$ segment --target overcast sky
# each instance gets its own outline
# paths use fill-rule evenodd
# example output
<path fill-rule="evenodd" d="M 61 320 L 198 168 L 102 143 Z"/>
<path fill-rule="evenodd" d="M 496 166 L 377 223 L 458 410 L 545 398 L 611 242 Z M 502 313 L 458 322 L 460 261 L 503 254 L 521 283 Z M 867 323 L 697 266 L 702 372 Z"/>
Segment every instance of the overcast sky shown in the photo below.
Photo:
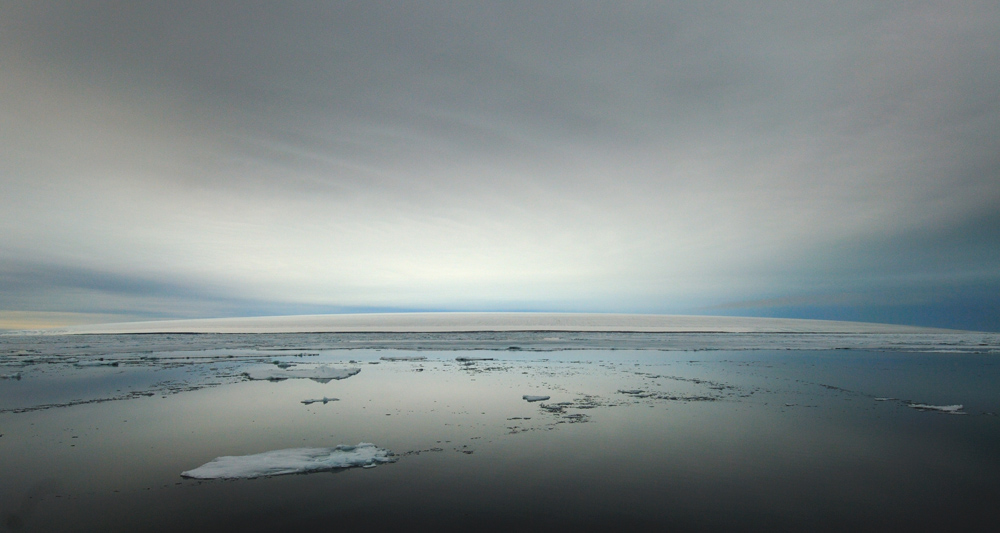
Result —
<path fill-rule="evenodd" d="M 101 320 L 395 310 L 513 310 L 725 314 L 849 319 L 1000 330 L 1000 5 L 996 1 L 884 2 L 516 2 L 127 2 L 7 0 L 0 4 L 0 320 Z"/>

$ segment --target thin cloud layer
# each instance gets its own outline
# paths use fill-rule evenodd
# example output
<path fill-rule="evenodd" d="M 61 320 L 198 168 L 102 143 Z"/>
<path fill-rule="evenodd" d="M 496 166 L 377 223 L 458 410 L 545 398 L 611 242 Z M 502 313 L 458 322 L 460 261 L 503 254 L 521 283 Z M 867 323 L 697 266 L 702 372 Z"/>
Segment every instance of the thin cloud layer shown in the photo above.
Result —
<path fill-rule="evenodd" d="M 881 7 L 865 3 L 604 3 L 458 2 L 316 4 L 224 2 L 178 7 L 175 3 L 11 2 L 0 19 L 0 187 L 0 309 L 190 317 L 370 309 L 541 310 L 648 312 L 766 309 L 759 302 L 798 302 L 779 306 L 787 316 L 810 316 L 817 308 L 801 302 L 849 301 L 854 314 L 878 321 L 882 308 L 915 293 L 887 320 L 939 325 L 931 310 L 960 294 L 978 294 L 998 284 L 1000 176 L 1000 9 L 993 2 L 930 2 Z M 1000 328 L 1000 297 L 991 298 L 975 321 L 975 327 Z M 855 295 L 899 294 L 886 303 Z"/>

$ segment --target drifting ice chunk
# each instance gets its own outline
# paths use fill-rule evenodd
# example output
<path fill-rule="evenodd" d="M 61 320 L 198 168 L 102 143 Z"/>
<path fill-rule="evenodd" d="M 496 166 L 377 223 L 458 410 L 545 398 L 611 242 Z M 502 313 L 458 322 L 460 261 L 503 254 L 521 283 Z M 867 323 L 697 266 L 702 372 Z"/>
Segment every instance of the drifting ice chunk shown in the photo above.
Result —
<path fill-rule="evenodd" d="M 311 399 L 303 400 L 300 402 L 306 405 L 309 405 L 313 403 L 321 403 L 325 404 L 329 402 L 336 401 L 340 400 L 337 398 L 330 398 L 324 397 L 320 399 Z"/>
<path fill-rule="evenodd" d="M 551 396 L 531 395 L 523 395 L 522 398 L 529 402 L 535 402 L 549 400 Z"/>
<path fill-rule="evenodd" d="M 908 406 L 915 409 L 923 411 L 932 411 L 958 415 L 963 415 L 967 413 L 961 411 L 964 405 L 953 405 L 939 406 L 923 404 L 918 404 L 910 403 Z"/>
<path fill-rule="evenodd" d="M 332 380 L 346 379 L 360 372 L 360 368 L 356 368 L 338 369 L 326 366 L 321 366 L 311 369 L 307 369 L 295 368 L 287 370 L 282 370 L 275 367 L 254 369 L 243 373 L 251 380 L 260 380 L 281 381 L 287 379 L 300 379 L 307 378 L 322 383 L 326 383 Z"/>
<path fill-rule="evenodd" d="M 384 356 L 379 359 L 386 361 L 423 361 L 427 359 L 425 356 Z"/>
<path fill-rule="evenodd" d="M 341 445 L 331 448 L 299 448 L 276 450 L 252 455 L 219 457 L 197 468 L 180 473 L 182 477 L 198 479 L 248 479 L 289 474 L 319 472 L 354 467 L 362 467 L 396 461 L 390 451 L 378 448 L 372 443 L 360 443 L 355 446 Z"/>

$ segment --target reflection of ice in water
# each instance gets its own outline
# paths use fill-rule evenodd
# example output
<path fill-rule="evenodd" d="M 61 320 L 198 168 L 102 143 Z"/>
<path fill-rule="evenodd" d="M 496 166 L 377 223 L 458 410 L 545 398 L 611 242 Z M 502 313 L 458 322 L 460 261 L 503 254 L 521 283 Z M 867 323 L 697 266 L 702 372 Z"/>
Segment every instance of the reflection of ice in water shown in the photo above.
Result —
<path fill-rule="evenodd" d="M 247 479 L 270 476 L 326 471 L 354 467 L 367 467 L 395 461 L 390 451 L 378 448 L 372 443 L 360 443 L 355 446 L 341 445 L 331 448 L 299 448 L 276 450 L 252 455 L 219 457 L 197 468 L 181 473 L 183 477 L 198 479 Z"/>

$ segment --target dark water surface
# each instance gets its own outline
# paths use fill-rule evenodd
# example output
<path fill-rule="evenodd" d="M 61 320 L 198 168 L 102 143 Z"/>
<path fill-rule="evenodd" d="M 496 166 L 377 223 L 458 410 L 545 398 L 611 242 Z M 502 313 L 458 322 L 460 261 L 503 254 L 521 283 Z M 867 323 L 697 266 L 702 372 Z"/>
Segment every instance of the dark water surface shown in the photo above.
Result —
<path fill-rule="evenodd" d="M 0 380 L 0 531 L 357 531 L 454 529 L 551 531 L 624 528 L 664 531 L 774 531 L 995 530 L 1000 514 L 1000 370 L 996 354 L 841 350 L 664 351 L 652 350 L 350 350 L 292 336 L 280 343 L 232 343 L 232 337 L 172 343 L 167 335 L 31 346 L 29 340 L 6 341 L 0 374 L 16 378 Z M 397 454 L 398 461 L 372 468 L 242 480 L 193 481 L 179 475 L 219 456 L 249 454 L 294 447 L 326 447 L 370 441 Z M 253 381 L 242 372 L 275 367 L 273 360 L 311 367 L 360 368 L 358 375 L 325 383 L 304 379 Z M 963 405 L 960 415 L 914 409 L 910 404 Z M 304 405 L 300 401 L 327 396 L 340 401 Z M 548 401 L 528 403 L 524 394 L 552 396 Z M 383 361 L 381 357 L 427 357 L 420 361 Z M 460 357 L 493 357 L 492 361 L 460 362 Z M 117 365 L 85 366 L 102 358 Z"/>

